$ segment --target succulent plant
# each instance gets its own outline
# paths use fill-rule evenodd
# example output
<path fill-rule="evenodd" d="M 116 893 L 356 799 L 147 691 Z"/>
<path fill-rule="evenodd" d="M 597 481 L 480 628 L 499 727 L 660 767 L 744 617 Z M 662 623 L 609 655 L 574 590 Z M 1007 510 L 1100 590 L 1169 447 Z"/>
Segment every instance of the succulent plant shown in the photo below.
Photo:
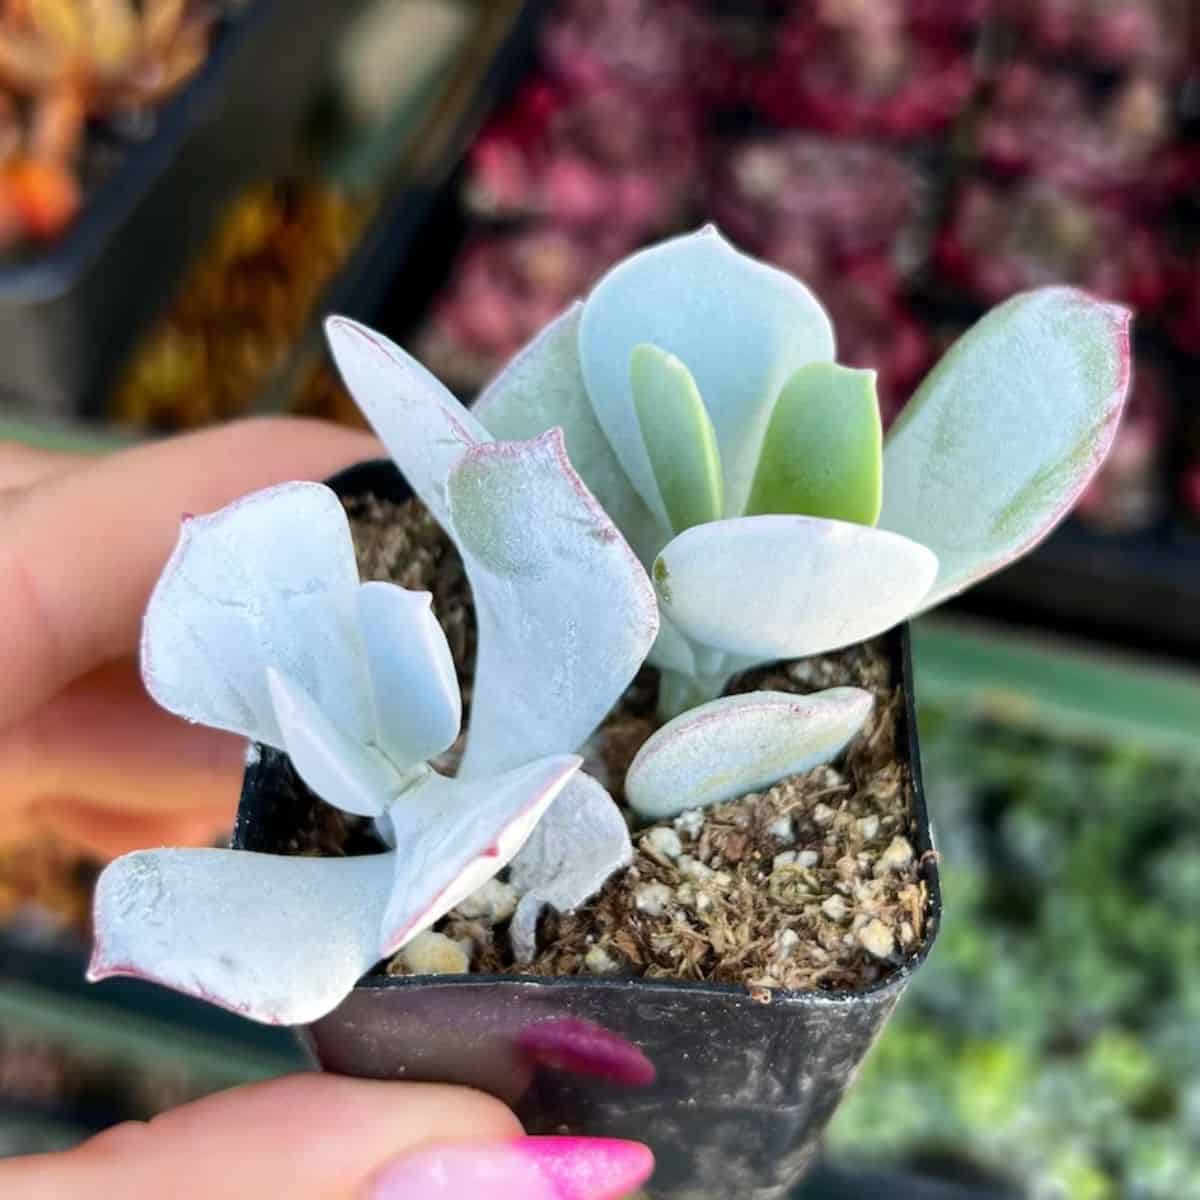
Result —
<path fill-rule="evenodd" d="M 1132 76 L 1098 98 L 1085 80 L 1065 70 L 1049 70 L 1018 60 L 999 74 L 992 100 L 978 123 L 977 150 L 984 162 L 996 172 L 1012 175 L 1030 173 L 1045 181 L 1115 201 L 1126 200 L 1135 211 L 1149 204 L 1162 206 L 1172 198 L 1164 193 L 1171 180 L 1164 153 L 1172 134 L 1172 94 L 1160 79 L 1147 75 Z"/>
<path fill-rule="evenodd" d="M 652 737 L 631 768 L 626 794 L 641 812 L 664 813 L 688 790 L 669 785 L 665 769 L 680 747 L 724 762 L 729 795 L 764 773 L 764 764 L 802 758 L 795 729 L 772 725 L 779 696 L 761 701 L 767 708 L 717 699 L 731 675 L 761 662 L 831 651 L 877 634 L 957 593 L 1031 548 L 1064 516 L 1098 467 L 1113 437 L 1129 381 L 1128 313 L 1070 288 L 1047 288 L 1016 297 L 984 318 L 953 347 L 920 386 L 883 445 L 873 372 L 837 366 L 831 323 L 813 294 L 797 280 L 739 253 L 711 228 L 651 247 L 618 265 L 511 363 L 481 396 L 474 411 L 495 436 L 524 437 L 561 426 L 572 462 L 648 567 L 656 583 L 663 621 L 649 660 L 661 669 L 660 715 L 669 722 Z M 814 755 L 838 729 L 853 729 L 851 698 L 831 695 L 805 722 Z M 715 737 L 716 721 L 741 729 Z"/>
<path fill-rule="evenodd" d="M 211 849 L 158 849 L 125 856 L 106 868 L 97 886 L 92 978 L 128 973 L 154 979 L 267 1023 L 300 1023 L 327 1013 L 371 966 L 406 944 L 513 860 L 540 820 L 545 827 L 516 877 L 522 881 L 521 928 L 533 929 L 541 903 L 576 906 L 631 856 L 628 832 L 613 803 L 573 754 L 610 709 L 641 664 L 658 628 L 653 592 L 644 570 L 568 464 L 558 431 L 524 442 L 495 442 L 435 379 L 389 344 L 350 322 L 334 320 L 329 335 L 346 382 L 396 457 L 409 483 L 457 544 L 472 587 L 479 630 L 470 733 L 455 778 L 429 765 L 457 738 L 462 707 L 450 653 L 426 595 L 381 582 L 360 584 L 347 517 L 335 494 L 321 484 L 293 483 L 256 493 L 210 516 L 190 518 L 149 603 L 142 642 L 143 675 L 152 697 L 175 713 L 285 751 L 303 782 L 331 805 L 373 821 L 388 851 L 349 858 L 291 857 Z M 564 862 L 562 827 L 574 840 Z"/>
<path fill-rule="evenodd" d="M 810 280 L 829 260 L 839 265 L 868 253 L 880 253 L 910 239 L 927 204 L 922 177 L 899 152 L 860 142 L 839 142 L 800 132 L 768 136 L 739 137 L 721 150 L 711 184 L 709 205 L 716 221 L 731 238 L 771 262 Z M 778 248 L 787 258 L 777 258 L 765 248 Z M 797 243 L 805 248 L 786 251 Z"/>
<path fill-rule="evenodd" d="M 1075 509 L 1076 516 L 1088 526 L 1107 533 L 1126 533 L 1149 528 L 1162 516 L 1166 506 L 1163 483 L 1165 448 L 1173 424 L 1176 405 L 1169 374 L 1161 365 L 1138 355 L 1134 369 L 1134 382 L 1122 421 L 1106 460 L 1083 493 Z"/>
<path fill-rule="evenodd" d="M 832 326 L 814 296 L 797 280 L 738 253 L 711 228 L 631 256 L 544 330 L 492 384 L 472 415 L 404 351 L 347 320 L 331 321 L 329 339 L 345 381 L 419 497 L 459 548 L 471 586 L 480 634 L 469 739 L 453 779 L 430 763 L 455 741 L 462 712 L 449 653 L 426 597 L 385 583 L 359 584 L 347 519 L 336 496 L 320 484 L 285 484 L 188 523 L 151 600 L 144 627 L 143 672 L 151 694 L 169 710 L 286 751 L 298 775 L 326 802 L 374 822 L 389 851 L 337 860 L 213 850 L 157 850 L 126 856 L 107 868 L 97 888 L 93 976 L 141 974 L 271 1023 L 309 1022 L 332 1008 L 373 964 L 406 944 L 511 862 L 510 882 L 523 894 L 511 927 L 516 953 L 532 954 L 540 907 L 575 908 L 630 859 L 629 832 L 610 798 L 575 756 L 648 656 L 662 671 L 660 709 L 668 722 L 643 745 L 625 777 L 626 798 L 637 812 L 656 819 L 735 797 L 834 758 L 865 723 L 873 698 L 858 688 L 718 697 L 731 674 L 759 662 L 831 651 L 878 634 L 1001 566 L 1045 534 L 1085 486 L 1111 441 L 1128 380 L 1127 313 L 1061 287 L 1016 297 L 969 332 L 924 382 L 884 448 L 873 373 L 835 365 Z"/>
<path fill-rule="evenodd" d="M 941 273 L 978 299 L 995 304 L 1019 291 L 1064 280 L 1109 298 L 1134 305 L 1143 314 L 1161 310 L 1171 292 L 1170 258 L 1160 230 L 1125 217 L 1119 210 L 1038 181 L 1002 187 L 971 179 L 955 199 L 946 224 L 937 238 L 936 257 Z"/>
<path fill-rule="evenodd" d="M 1149 69 L 1161 74 L 1176 73 L 1187 59 L 1188 6 L 1178 0 L 997 0 L 996 9 L 1031 48 L 1044 54 L 1068 56 L 1102 71 Z"/>
<path fill-rule="evenodd" d="M 948 128 L 964 109 L 974 90 L 975 74 L 970 53 L 952 41 L 922 39 L 906 26 L 902 5 L 894 3 L 826 3 L 821 0 L 802 0 L 783 22 L 774 40 L 775 56 L 756 76 L 753 88 L 754 99 L 771 120 L 786 128 L 817 129 L 836 136 L 846 135 L 904 141 L 939 134 Z"/>
<path fill-rule="evenodd" d="M 613 243 L 608 233 L 600 237 L 546 224 L 528 229 L 480 233 L 468 241 L 418 338 L 420 358 L 453 388 L 473 393 L 575 297 L 599 277 L 607 265 L 629 251 L 631 243 Z"/>
<path fill-rule="evenodd" d="M 672 227 L 686 198 L 694 164 L 696 133 L 688 106 L 666 100 L 647 105 L 644 97 L 618 87 L 606 87 L 560 101 L 540 139 L 528 140 L 521 125 L 509 118 L 484 131 L 471 151 L 471 171 L 466 190 L 467 206 L 488 218 L 541 217 L 570 226 L 602 226 L 610 236 L 617 229 L 630 247 Z M 546 92 L 527 92 L 533 99 Z"/>
<path fill-rule="evenodd" d="M 645 92 L 685 92 L 695 88 L 708 51 L 711 31 L 700 6 L 689 0 L 564 0 L 555 7 L 540 37 L 540 56 L 550 73 L 578 92 L 614 84 L 635 87 Z"/>

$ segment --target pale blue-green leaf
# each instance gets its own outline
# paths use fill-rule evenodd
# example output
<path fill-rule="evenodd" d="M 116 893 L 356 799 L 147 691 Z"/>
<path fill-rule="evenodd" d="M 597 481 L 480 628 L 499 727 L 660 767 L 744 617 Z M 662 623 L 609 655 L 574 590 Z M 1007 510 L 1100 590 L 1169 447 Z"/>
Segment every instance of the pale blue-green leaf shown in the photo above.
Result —
<path fill-rule="evenodd" d="M 658 488 L 675 533 L 695 525 L 721 518 L 724 510 L 724 489 L 720 455 L 713 426 L 690 371 L 678 358 L 646 342 L 635 347 L 629 364 L 635 412 Z"/>
<path fill-rule="evenodd" d="M 305 784 L 328 803 L 348 813 L 373 817 L 381 815 L 400 788 L 400 775 L 395 764 L 391 764 L 372 746 L 348 736 L 312 699 L 298 683 L 274 668 L 267 668 L 267 676 L 276 719 L 282 735 L 283 746 Z"/>
<path fill-rule="evenodd" d="M 452 656 L 444 632 L 432 611 L 430 593 L 409 591 L 386 582 L 368 582 L 359 589 L 358 604 L 379 730 L 379 746 L 400 769 L 432 758 L 446 750 L 458 735 L 462 714 L 461 697 Z"/>
<path fill-rule="evenodd" d="M 347 388 L 413 490 L 444 528 L 446 524 L 445 482 L 450 470 L 468 449 L 491 440 L 486 430 L 426 368 L 383 336 L 345 317 L 330 317 L 324 325 L 331 352 Z"/>
<path fill-rule="evenodd" d="M 726 514 L 740 514 L 746 501 L 771 407 L 786 380 L 805 363 L 834 359 L 834 334 L 825 312 L 807 287 L 784 273 L 738 252 L 710 228 L 644 249 L 613 268 L 595 287 L 585 304 L 579 335 L 581 368 L 591 403 L 614 451 L 641 496 L 665 526 L 667 516 L 638 427 L 629 378 L 629 360 L 635 346 L 647 341 L 677 356 L 691 371 L 715 428 L 724 472 Z"/>
<path fill-rule="evenodd" d="M 319 483 L 288 483 L 256 492 L 211 515 L 190 518 L 184 521 L 178 542 L 152 594 L 143 623 L 141 661 L 146 688 L 159 704 L 182 717 L 283 748 L 268 689 L 266 668 L 275 667 L 296 681 L 324 711 L 334 712 L 347 736 L 364 742 L 375 736 L 375 721 L 357 608 L 358 574 L 347 516 L 334 493 Z"/>
<path fill-rule="evenodd" d="M 841 687 L 807 695 L 772 692 L 759 692 L 719 698 L 674 719 L 651 736 L 637 754 L 626 777 L 626 794 L 631 806 L 644 817 L 659 821 L 690 808 L 705 807 L 765 789 L 785 778 L 833 760 L 863 725 L 873 705 L 870 693 L 857 688 Z"/>
<path fill-rule="evenodd" d="M 576 749 L 584 742 L 615 703 L 646 657 L 659 627 L 654 594 L 643 567 L 569 465 L 560 431 L 554 430 L 530 442 L 493 442 L 471 451 L 450 476 L 448 491 L 454 533 L 470 579 L 479 629 L 479 647 L 468 742 L 460 773 L 475 777 L 518 765 L 533 757 Z"/>
<path fill-rule="evenodd" d="M 135 852 L 113 861 L 100 875 L 94 898 L 95 943 L 87 977 L 131 976 L 150 980 L 266 1024 L 297 1025 L 310 1022 L 330 1012 L 382 956 L 378 929 L 396 871 L 394 853 L 337 859 L 271 855 L 215 849 L 167 849 Z"/>
<path fill-rule="evenodd" d="M 662 670 L 671 670 L 686 674 L 692 674 L 696 671 L 695 649 L 689 639 L 673 625 L 667 617 L 660 612 L 660 622 L 658 634 L 648 655 L 648 661 Z"/>
<path fill-rule="evenodd" d="M 746 514 L 800 514 L 874 525 L 879 515 L 882 493 L 882 427 L 874 371 L 850 369 L 836 364 L 814 363 L 801 368 L 788 380 L 775 405 L 763 444 Z"/>
<path fill-rule="evenodd" d="M 535 957 L 537 924 L 542 911 L 547 905 L 559 913 L 571 912 L 594 896 L 613 874 L 631 864 L 633 851 L 627 823 L 609 793 L 594 778 L 581 772 L 572 777 L 510 865 L 509 881 L 521 897 L 509 928 L 516 961 L 529 962 Z"/>
<path fill-rule="evenodd" d="M 884 499 L 879 525 L 928 545 L 940 558 L 939 576 L 924 606 L 928 608 L 997 570 L 1036 545 L 1068 511 L 1100 465 L 1111 444 L 1130 380 L 1129 312 L 1071 288 L 1051 287 L 1019 295 L 990 312 L 956 343 L 924 381 L 889 434 L 884 453 Z"/>
<path fill-rule="evenodd" d="M 576 302 L 517 354 L 478 398 L 472 411 L 493 437 L 503 440 L 528 440 L 556 427 L 562 429 L 570 463 L 646 566 L 671 537 L 668 528 L 651 514 L 617 459 L 590 405 L 579 364 L 578 331 L 583 304 Z"/>
<path fill-rule="evenodd" d="M 424 782 L 409 790 L 387 815 L 397 850 L 395 877 L 380 931 L 385 955 L 394 953 L 504 868 L 523 846 L 540 819 L 583 762 L 577 755 L 561 755 L 530 762 L 505 774 L 465 780 L 430 774 Z"/>
<path fill-rule="evenodd" d="M 898 535 L 855 524 L 807 517 L 767 515 L 734 519 L 698 526 L 674 538 L 656 561 L 653 573 L 664 614 L 684 633 L 707 646 L 760 660 L 807 656 L 837 649 L 883 632 L 906 619 L 919 607 L 936 575 L 937 559 L 927 548 Z"/>

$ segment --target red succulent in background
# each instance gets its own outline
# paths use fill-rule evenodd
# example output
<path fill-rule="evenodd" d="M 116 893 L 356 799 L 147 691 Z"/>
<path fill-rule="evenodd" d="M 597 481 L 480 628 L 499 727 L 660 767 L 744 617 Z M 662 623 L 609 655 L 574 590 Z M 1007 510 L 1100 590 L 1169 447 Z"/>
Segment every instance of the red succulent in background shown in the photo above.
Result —
<path fill-rule="evenodd" d="M 941 133 L 953 123 L 970 99 L 976 81 L 970 53 L 953 43 L 920 39 L 906 26 L 902 6 L 882 0 L 809 0 L 796 6 L 778 31 L 775 55 L 758 74 L 752 86 L 755 102 L 772 121 L 784 127 L 820 130 L 838 136 L 863 136 L 905 141 Z"/>
<path fill-rule="evenodd" d="M 910 309 L 900 293 L 894 270 L 886 258 L 865 259 L 817 284 L 818 295 L 829 312 L 837 337 L 839 362 L 849 366 L 875 369 L 878 373 L 878 393 L 885 426 L 890 425 L 937 356 L 937 345 L 924 323 Z"/>
<path fill-rule="evenodd" d="M 633 248 L 602 236 L 579 237 L 564 229 L 545 227 L 519 231 L 476 235 L 466 244 L 418 339 L 419 355 L 446 383 L 467 394 L 478 389 L 496 370 L 577 296 L 582 295 L 609 265 Z"/>
<path fill-rule="evenodd" d="M 696 137 L 691 112 L 670 102 L 648 104 L 627 88 L 601 87 L 572 97 L 551 109 L 538 138 L 523 142 L 509 135 L 507 120 L 486 129 L 470 153 L 467 205 L 483 216 L 509 218 L 535 215 L 568 225 L 604 224 L 608 229 L 622 231 L 632 243 L 668 230 L 679 220 L 694 170 Z"/>
<path fill-rule="evenodd" d="M 784 133 L 740 139 L 726 145 L 717 155 L 708 196 L 708 212 L 740 244 L 807 279 L 826 272 L 823 264 L 909 243 L 925 209 L 924 180 L 907 159 L 890 150 L 854 142 L 833 142 L 813 135 Z"/>
<path fill-rule="evenodd" d="M 985 164 L 1004 175 L 1031 174 L 1057 185 L 1137 203 L 1164 202 L 1170 198 L 1158 191 L 1171 183 L 1170 173 L 1154 169 L 1159 156 L 1165 151 L 1171 136 L 1171 99 L 1162 82 L 1148 75 L 1134 75 L 1100 96 L 1081 78 L 1065 71 L 1044 69 L 1025 61 L 1011 64 L 998 75 L 993 100 L 977 125 L 977 152 Z M 1150 181 L 1158 187 L 1151 193 Z"/>
<path fill-rule="evenodd" d="M 1175 74 L 1184 63 L 1186 55 L 1186 38 L 1180 35 L 1188 20 L 1187 0 L 996 0 L 996 6 L 1028 48 L 1045 55 L 1071 57 L 1073 61 L 1104 71 L 1148 68 L 1162 74 Z"/>
<path fill-rule="evenodd" d="M 1173 342 L 1188 355 L 1200 355 L 1200 268 L 1194 253 L 1176 261 L 1167 327 Z"/>
<path fill-rule="evenodd" d="M 927 39 L 934 40 L 968 37 L 977 33 L 993 9 L 995 0 L 907 0 L 907 18 L 909 27 Z"/>
<path fill-rule="evenodd" d="M 936 243 L 936 262 L 943 274 L 978 300 L 993 304 L 1018 291 L 1055 282 L 1072 282 L 1106 297 L 1123 301 L 1145 313 L 1160 309 L 1169 293 L 1169 274 L 1161 238 L 1157 232 L 1127 220 L 1120 212 L 1038 182 L 1005 187 L 974 181 L 964 186 Z"/>
<path fill-rule="evenodd" d="M 575 92 L 610 86 L 633 87 L 642 92 L 694 94 L 700 77 L 696 71 L 711 51 L 712 28 L 700 4 L 690 0 L 559 0 L 547 21 L 541 35 L 540 56 L 544 69 Z"/>

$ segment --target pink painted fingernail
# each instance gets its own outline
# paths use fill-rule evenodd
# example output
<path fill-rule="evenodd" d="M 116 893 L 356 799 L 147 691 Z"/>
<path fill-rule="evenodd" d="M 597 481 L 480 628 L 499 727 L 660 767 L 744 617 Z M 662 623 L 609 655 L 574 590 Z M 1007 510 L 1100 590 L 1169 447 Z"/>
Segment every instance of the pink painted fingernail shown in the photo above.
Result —
<path fill-rule="evenodd" d="M 466 1200 L 477 1197 L 493 1200 L 623 1200 L 650 1176 L 654 1166 L 652 1152 L 640 1143 L 609 1139 L 557 1137 L 526 1137 L 503 1142 L 449 1144 L 422 1149 L 384 1168 L 371 1182 L 366 1200 Z"/>

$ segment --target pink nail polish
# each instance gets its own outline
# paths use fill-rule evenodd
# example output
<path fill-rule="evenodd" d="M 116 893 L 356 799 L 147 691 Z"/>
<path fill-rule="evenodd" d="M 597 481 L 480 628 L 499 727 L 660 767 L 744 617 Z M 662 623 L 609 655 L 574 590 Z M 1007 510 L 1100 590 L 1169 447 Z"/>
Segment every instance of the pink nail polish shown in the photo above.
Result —
<path fill-rule="evenodd" d="M 652 1174 L 654 1158 L 648 1148 L 638 1143 L 610 1139 L 555 1137 L 526 1138 L 502 1142 L 449 1144 L 422 1149 L 384 1168 L 373 1180 L 366 1194 L 369 1200 L 525 1200 L 623 1200 Z"/>

